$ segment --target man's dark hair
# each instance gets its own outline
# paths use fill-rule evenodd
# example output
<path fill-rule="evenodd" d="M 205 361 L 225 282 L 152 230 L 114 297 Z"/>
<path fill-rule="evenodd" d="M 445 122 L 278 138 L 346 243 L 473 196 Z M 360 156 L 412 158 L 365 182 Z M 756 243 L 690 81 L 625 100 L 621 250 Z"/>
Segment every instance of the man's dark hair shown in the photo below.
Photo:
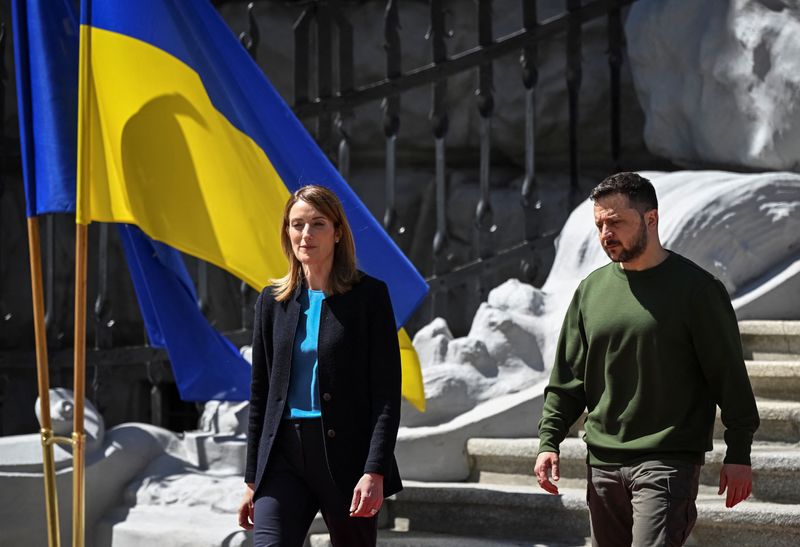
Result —
<path fill-rule="evenodd" d="M 619 194 L 627 196 L 632 207 L 643 213 L 653 209 L 658 209 L 658 202 L 655 190 L 651 182 L 647 179 L 633 172 L 622 172 L 610 176 L 606 178 L 591 191 L 590 195 L 590 199 L 595 202 L 599 199 L 610 195 Z"/>

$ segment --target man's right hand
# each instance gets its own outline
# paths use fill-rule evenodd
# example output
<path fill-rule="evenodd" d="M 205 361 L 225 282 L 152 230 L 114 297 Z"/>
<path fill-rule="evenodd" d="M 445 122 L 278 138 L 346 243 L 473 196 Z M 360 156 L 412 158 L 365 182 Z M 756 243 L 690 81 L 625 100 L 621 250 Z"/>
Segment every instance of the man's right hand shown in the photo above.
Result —
<path fill-rule="evenodd" d="M 553 481 L 559 481 L 559 455 L 554 452 L 543 452 L 538 455 L 534 469 L 534 473 L 537 478 L 539 486 L 551 494 L 558 494 L 558 487 L 549 478 L 548 471 Z"/>

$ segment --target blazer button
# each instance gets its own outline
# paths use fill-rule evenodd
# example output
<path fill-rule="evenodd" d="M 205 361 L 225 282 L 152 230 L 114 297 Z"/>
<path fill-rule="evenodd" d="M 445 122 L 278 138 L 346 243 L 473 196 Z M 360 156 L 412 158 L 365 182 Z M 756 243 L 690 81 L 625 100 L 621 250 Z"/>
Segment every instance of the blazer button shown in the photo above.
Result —
<path fill-rule="evenodd" d="M 322 397 L 324 401 L 328 402 L 329 401 L 332 399 L 332 395 L 330 393 L 326 392 L 327 393 L 323 393 Z"/>
<path fill-rule="evenodd" d="M 335 430 L 331 429 L 330 428 L 327 432 L 327 436 L 330 438 L 334 438 L 336 434 Z"/>

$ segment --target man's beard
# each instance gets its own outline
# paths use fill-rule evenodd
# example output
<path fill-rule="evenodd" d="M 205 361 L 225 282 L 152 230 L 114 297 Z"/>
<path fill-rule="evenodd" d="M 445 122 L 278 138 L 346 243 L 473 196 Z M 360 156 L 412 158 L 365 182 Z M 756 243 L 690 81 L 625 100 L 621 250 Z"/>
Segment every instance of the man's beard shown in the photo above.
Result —
<path fill-rule="evenodd" d="M 630 247 L 626 247 L 619 241 L 613 241 L 621 246 L 622 250 L 616 258 L 612 257 L 612 256 L 604 244 L 603 248 L 606 253 L 613 262 L 629 262 L 637 258 L 643 254 L 648 244 L 648 237 L 646 227 L 643 219 L 640 220 L 640 229 L 635 240 L 631 243 Z"/>

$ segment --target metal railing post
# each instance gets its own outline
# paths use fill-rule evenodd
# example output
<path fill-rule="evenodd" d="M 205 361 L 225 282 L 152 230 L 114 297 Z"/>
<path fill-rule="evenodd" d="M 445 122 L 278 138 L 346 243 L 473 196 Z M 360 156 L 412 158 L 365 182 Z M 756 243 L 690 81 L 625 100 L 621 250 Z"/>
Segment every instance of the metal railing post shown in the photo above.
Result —
<path fill-rule="evenodd" d="M 430 118 L 435 144 L 435 178 L 436 228 L 433 243 L 433 275 L 440 275 L 450 268 L 447 253 L 447 184 L 445 139 L 447 135 L 449 122 L 447 111 L 447 80 L 443 78 L 433 82 Z M 441 63 L 447 59 L 444 2 L 440 0 L 431 0 L 430 5 L 431 26 L 428 36 L 431 42 L 433 63 Z M 434 317 L 446 315 L 447 305 L 447 288 L 432 291 L 432 313 Z"/>

